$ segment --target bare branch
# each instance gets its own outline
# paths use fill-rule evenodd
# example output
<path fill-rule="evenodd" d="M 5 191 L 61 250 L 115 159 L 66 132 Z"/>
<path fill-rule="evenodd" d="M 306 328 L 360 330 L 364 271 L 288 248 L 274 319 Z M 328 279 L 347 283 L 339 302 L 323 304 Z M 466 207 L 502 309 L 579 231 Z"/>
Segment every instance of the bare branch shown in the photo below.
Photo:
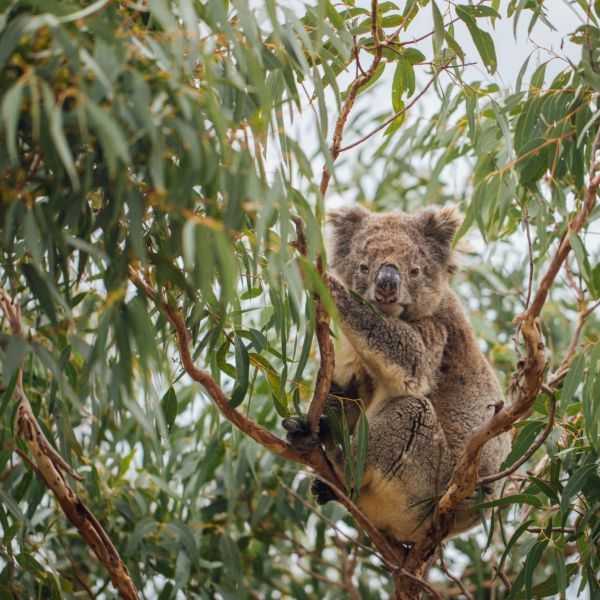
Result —
<path fill-rule="evenodd" d="M 373 130 L 364 136 L 352 143 L 344 147 L 339 149 L 339 153 L 345 152 L 359 145 L 392 123 L 396 119 L 407 112 L 409 110 L 418 102 L 438 78 L 443 69 L 442 67 L 435 72 L 433 76 L 421 91 L 415 96 L 411 102 L 391 117 L 386 120 Z"/>
<path fill-rule="evenodd" d="M 600 184 L 600 175 L 592 171 L 582 208 L 570 222 L 555 254 L 540 282 L 539 287 L 527 309 L 515 318 L 515 323 L 520 325 L 525 344 L 527 357 L 519 374 L 522 381 L 518 397 L 515 402 L 499 411 L 489 420 L 474 430 L 466 445 L 461 458 L 453 474 L 446 492 L 439 504 L 441 515 L 451 515 L 462 501 L 471 494 L 477 484 L 477 471 L 481 449 L 486 442 L 503 432 L 511 429 L 513 423 L 527 414 L 541 387 L 546 364 L 543 341 L 537 319 L 546 300 L 550 289 L 571 248 L 569 235 L 578 233 L 585 224 L 595 205 L 598 188 Z"/>
<path fill-rule="evenodd" d="M 318 477 L 327 483 L 335 493 L 339 501 L 353 516 L 360 528 L 367 532 L 380 552 L 385 562 L 393 569 L 397 569 L 404 556 L 401 547 L 394 547 L 388 540 L 369 520 L 344 492 L 343 486 L 318 444 L 307 454 L 299 453 L 286 441 L 276 436 L 259 424 L 229 406 L 227 397 L 208 371 L 195 366 L 191 355 L 187 330 L 181 312 L 160 296 L 153 286 L 130 267 L 129 277 L 132 282 L 155 303 L 176 330 L 178 348 L 184 369 L 191 378 L 202 385 L 224 416 L 238 428 L 261 445 L 283 458 L 310 466 L 317 473 Z"/>
<path fill-rule="evenodd" d="M 133 284 L 149 297 L 164 314 L 176 330 L 178 348 L 184 369 L 191 378 L 202 385 L 225 417 L 250 437 L 265 447 L 283 458 L 304 464 L 311 465 L 310 461 L 296 451 L 284 440 L 276 436 L 265 428 L 229 406 L 227 398 L 221 388 L 207 370 L 199 368 L 194 364 L 190 350 L 188 333 L 181 312 L 159 296 L 156 290 L 136 272 L 130 268 L 129 277 Z"/>
<path fill-rule="evenodd" d="M 467 600 L 473 600 L 473 596 L 467 589 L 460 578 L 452 574 L 446 565 L 445 565 L 443 553 L 443 547 L 441 544 L 440 547 L 439 555 L 440 561 L 440 566 L 442 570 L 446 575 L 450 579 L 455 582 L 460 589 Z"/>
<path fill-rule="evenodd" d="M 360 89 L 368 83 L 373 77 L 382 57 L 383 43 L 379 38 L 377 23 L 378 0 L 371 0 L 371 29 L 373 38 L 375 45 L 375 56 L 369 68 L 365 73 L 354 80 L 349 89 L 342 109 L 336 123 L 330 151 L 332 162 L 335 162 L 340 152 L 344 129 L 349 115 Z M 320 192 L 323 197 L 327 190 L 331 176 L 326 166 L 323 169 L 320 187 Z"/>
<path fill-rule="evenodd" d="M 546 367 L 545 348 L 537 319 L 558 273 L 571 249 L 569 235 L 578 233 L 584 226 L 596 203 L 600 179 L 600 174 L 596 172 L 595 156 L 600 146 L 600 129 L 594 141 L 588 187 L 580 210 L 571 220 L 529 306 L 515 318 L 515 325 L 521 328 L 526 352 L 525 358 L 519 363 L 520 367 L 515 379 L 518 383 L 518 396 L 512 404 L 498 408 L 497 412 L 473 431 L 465 446 L 449 482 L 446 491 L 438 503 L 438 521 L 432 524 L 424 541 L 412 547 L 404 563 L 404 569 L 414 574 L 422 572 L 426 562 L 433 554 L 441 541 L 450 529 L 455 511 L 462 502 L 472 494 L 478 482 L 478 467 L 482 448 L 490 439 L 510 429 L 515 422 L 527 415 L 541 388 Z M 399 594 L 398 598 L 412 596 Z"/>

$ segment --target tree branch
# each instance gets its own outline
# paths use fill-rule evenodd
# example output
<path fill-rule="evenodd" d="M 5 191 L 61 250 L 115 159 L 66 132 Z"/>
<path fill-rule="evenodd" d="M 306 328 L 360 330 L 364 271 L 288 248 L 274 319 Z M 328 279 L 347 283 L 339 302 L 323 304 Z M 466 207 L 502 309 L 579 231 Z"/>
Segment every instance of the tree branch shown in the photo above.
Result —
<path fill-rule="evenodd" d="M 526 353 L 515 379 L 518 383 L 519 392 L 515 401 L 508 406 L 500 407 L 492 417 L 474 430 L 467 441 L 444 494 L 437 505 L 438 519 L 431 527 L 424 541 L 412 547 L 403 565 L 408 572 L 419 572 L 451 527 L 455 511 L 465 499 L 472 495 L 478 483 L 478 469 L 482 448 L 491 439 L 510 429 L 516 421 L 527 415 L 541 388 L 546 367 L 545 348 L 537 320 L 557 275 L 571 249 L 569 235 L 578 233 L 584 226 L 596 203 L 600 179 L 600 174 L 596 172 L 596 154 L 600 146 L 600 129 L 593 144 L 589 181 L 581 209 L 570 221 L 557 250 L 541 280 L 537 291 L 528 307 L 514 319 L 516 326 L 521 328 Z M 410 594 L 399 593 L 397 598 L 412 598 Z"/>
<path fill-rule="evenodd" d="M 129 273 L 129 278 L 135 286 L 156 304 L 176 330 L 178 347 L 183 367 L 186 372 L 193 380 L 202 385 L 224 416 L 243 432 L 263 446 L 285 459 L 308 465 L 312 464 L 308 459 L 293 449 L 289 443 L 273 434 L 265 428 L 235 409 L 230 407 L 226 396 L 209 372 L 196 366 L 191 355 L 187 330 L 181 312 L 160 296 L 150 283 L 141 278 L 137 272 L 130 268 Z"/>
<path fill-rule="evenodd" d="M 321 358 L 316 381 L 314 394 L 308 410 L 308 417 L 311 427 L 312 434 L 316 439 L 319 429 L 319 420 L 324 408 L 332 381 L 335 362 L 334 348 L 329 332 L 330 316 L 317 294 L 315 301 L 316 323 L 316 335 Z M 360 89 L 372 79 L 382 58 L 382 44 L 379 38 L 377 20 L 378 0 L 371 0 L 371 29 L 375 46 L 375 56 L 368 70 L 363 73 L 356 50 L 355 58 L 362 74 L 354 80 L 349 89 L 342 109 L 337 119 L 330 149 L 332 163 L 336 161 L 339 154 L 345 126 L 349 115 Z M 323 168 L 319 190 L 322 198 L 326 193 L 332 176 L 326 165 Z M 317 256 L 317 270 L 320 275 L 324 276 L 324 266 L 322 256 Z"/>
<path fill-rule="evenodd" d="M 477 468 L 482 447 L 489 440 L 512 427 L 513 423 L 527 414 L 541 387 L 546 364 L 543 341 L 537 319 L 546 300 L 550 289 L 571 248 L 569 235 L 578 233 L 585 224 L 595 205 L 600 179 L 600 174 L 595 173 L 595 152 L 593 151 L 590 178 L 582 208 L 571 220 L 555 254 L 540 282 L 539 287 L 527 309 L 515 318 L 515 323 L 520 325 L 526 349 L 526 358 L 518 377 L 522 380 L 518 397 L 515 402 L 496 413 L 491 419 L 474 430 L 464 449 L 463 454 L 453 474 L 446 492 L 440 501 L 439 506 L 441 515 L 449 515 L 474 491 L 477 481 Z M 600 129 L 594 147 L 594 151 L 598 148 Z"/>
<path fill-rule="evenodd" d="M 428 584 L 413 573 L 405 572 L 401 565 L 406 554 L 406 549 L 400 546 L 395 546 L 371 523 L 367 517 L 346 494 L 340 481 L 320 446 L 316 445 L 307 454 L 299 453 L 289 443 L 273 434 L 265 428 L 236 410 L 230 407 L 226 396 L 209 372 L 196 366 L 192 358 L 186 326 L 181 312 L 160 295 L 155 288 L 130 267 L 129 278 L 138 289 L 154 302 L 175 329 L 178 348 L 184 369 L 191 378 L 202 385 L 224 416 L 243 432 L 260 444 L 283 458 L 310 466 L 321 479 L 326 482 L 335 493 L 339 502 L 351 513 L 359 527 L 367 533 L 381 554 L 382 560 L 392 573 L 408 577 L 424 589 L 433 590 Z"/>
<path fill-rule="evenodd" d="M 37 473 L 53 493 L 69 521 L 75 526 L 86 543 L 93 551 L 109 573 L 112 583 L 124 600 L 139 600 L 138 594 L 128 571 L 117 550 L 97 519 L 69 484 L 63 473 L 67 473 L 78 481 L 83 480 L 52 446 L 43 433 L 36 419 L 22 384 L 22 366 L 19 366 L 17 382 L 15 393 L 18 399 L 18 405 L 16 419 L 16 430 L 24 439 L 35 461 Z M 7 317 L 13 335 L 24 337 L 18 304 L 12 300 L 4 289 L 0 287 L 0 307 Z"/>
<path fill-rule="evenodd" d="M 425 86 L 411 101 L 411 102 L 404 107 L 399 111 L 390 117 L 370 132 L 354 142 L 344 147 L 339 149 L 339 153 L 345 152 L 359 145 L 389 125 L 400 116 L 404 114 L 416 104 L 434 83 L 443 69 L 443 67 L 435 72 L 433 76 Z"/>

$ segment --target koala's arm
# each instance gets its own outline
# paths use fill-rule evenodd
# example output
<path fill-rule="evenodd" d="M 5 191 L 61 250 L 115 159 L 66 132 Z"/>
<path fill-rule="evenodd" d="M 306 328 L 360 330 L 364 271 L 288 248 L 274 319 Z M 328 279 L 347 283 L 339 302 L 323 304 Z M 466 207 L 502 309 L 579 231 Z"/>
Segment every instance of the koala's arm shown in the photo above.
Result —
<path fill-rule="evenodd" d="M 364 361 L 369 371 L 384 382 L 388 388 L 392 388 L 399 393 L 417 396 L 427 394 L 431 389 L 441 362 L 448 334 L 443 324 L 433 318 L 425 318 L 413 324 L 396 318 L 385 318 L 354 295 L 338 280 L 329 275 L 329 287 L 336 304 L 341 321 L 341 325 L 345 335 Z"/>

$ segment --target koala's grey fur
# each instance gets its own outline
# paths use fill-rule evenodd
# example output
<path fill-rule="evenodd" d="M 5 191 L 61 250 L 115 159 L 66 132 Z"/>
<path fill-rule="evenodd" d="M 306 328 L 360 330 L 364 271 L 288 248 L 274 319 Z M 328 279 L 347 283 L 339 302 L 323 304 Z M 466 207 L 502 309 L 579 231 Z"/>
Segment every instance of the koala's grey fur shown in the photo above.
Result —
<path fill-rule="evenodd" d="M 455 269 L 450 245 L 460 222 L 453 209 L 425 209 L 415 214 L 395 213 L 376 214 L 361 208 L 349 208 L 330 214 L 331 238 L 331 263 L 330 289 L 339 312 L 341 333 L 336 354 L 335 385 L 342 396 L 359 397 L 364 404 L 369 430 L 367 457 L 357 503 L 374 525 L 400 542 L 417 542 L 426 533 L 431 517 L 432 500 L 442 493 L 471 431 L 494 413 L 503 396 L 497 379 L 477 345 L 471 325 L 457 297 L 448 284 L 449 274 Z M 374 291 L 374 279 L 382 265 L 391 265 L 399 271 L 400 281 L 397 300 L 393 304 L 377 303 Z M 508 453 L 509 437 L 505 434 L 488 442 L 483 451 L 479 470 L 480 474 L 496 472 Z M 479 521 L 479 511 L 471 506 L 477 499 L 473 498 L 458 511 L 451 535 L 468 529 Z M 332 444 L 326 444 L 327 454 L 342 478 L 345 466 L 343 456 Z M 349 292 L 349 287 L 372 303 L 377 312 Z M 493 495 L 493 485 L 483 491 L 487 499 Z"/>

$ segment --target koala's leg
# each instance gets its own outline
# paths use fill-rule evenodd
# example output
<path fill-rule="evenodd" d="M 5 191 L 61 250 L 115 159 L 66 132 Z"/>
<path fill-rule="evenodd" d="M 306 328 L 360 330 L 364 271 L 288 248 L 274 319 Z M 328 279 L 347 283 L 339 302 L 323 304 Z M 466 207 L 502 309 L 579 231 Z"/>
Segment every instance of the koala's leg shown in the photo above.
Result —
<path fill-rule="evenodd" d="M 395 318 L 386 318 L 353 294 L 340 282 L 331 276 L 329 286 L 335 300 L 341 321 L 342 330 L 374 378 L 385 383 L 387 389 L 403 395 L 418 396 L 427 394 L 431 388 L 442 359 L 447 333 L 443 326 L 435 319 L 424 318 L 415 323 L 411 323 Z"/>
<path fill-rule="evenodd" d="M 443 491 L 452 470 L 452 463 L 445 436 L 431 403 L 425 397 L 397 397 L 386 400 L 369 415 L 369 438 L 365 472 L 357 502 L 375 526 L 401 542 L 415 542 L 425 533 L 436 500 Z"/>

